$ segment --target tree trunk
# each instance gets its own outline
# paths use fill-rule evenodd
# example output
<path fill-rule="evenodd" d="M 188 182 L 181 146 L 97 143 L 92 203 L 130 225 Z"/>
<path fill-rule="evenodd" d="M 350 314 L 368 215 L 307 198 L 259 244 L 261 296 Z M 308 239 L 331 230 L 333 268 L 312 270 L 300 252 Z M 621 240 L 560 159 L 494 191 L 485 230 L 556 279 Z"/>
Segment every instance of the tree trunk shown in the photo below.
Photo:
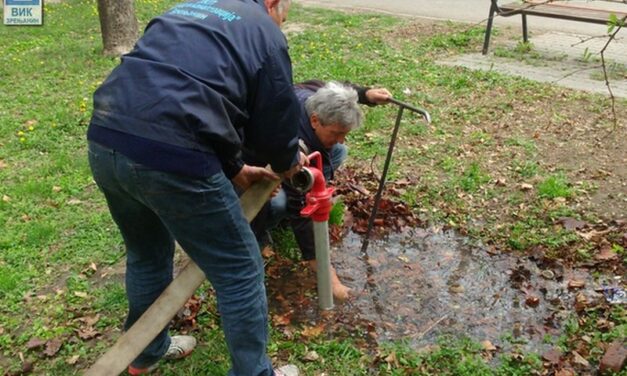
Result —
<path fill-rule="evenodd" d="M 138 23 L 135 15 L 134 4 L 134 0 L 97 0 L 103 43 L 103 54 L 109 56 L 119 56 L 130 51 L 133 47 L 138 37 Z"/>

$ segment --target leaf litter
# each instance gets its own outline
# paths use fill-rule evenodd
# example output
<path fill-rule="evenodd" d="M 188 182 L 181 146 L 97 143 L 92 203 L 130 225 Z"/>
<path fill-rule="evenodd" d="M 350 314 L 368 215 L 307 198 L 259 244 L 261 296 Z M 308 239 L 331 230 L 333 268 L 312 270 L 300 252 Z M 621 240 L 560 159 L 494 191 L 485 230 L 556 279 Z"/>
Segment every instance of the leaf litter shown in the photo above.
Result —
<path fill-rule="evenodd" d="M 321 330 L 316 335 L 338 338 L 349 336 L 364 348 L 375 351 L 381 343 L 403 339 L 416 349 L 430 347 L 441 335 L 469 336 L 483 345 L 486 352 L 515 354 L 521 351 L 537 352 L 550 358 L 544 367 L 567 375 L 572 369 L 592 371 L 592 367 L 586 358 L 592 350 L 592 344 L 576 338 L 570 340 L 582 342 L 578 351 L 555 355 L 553 347 L 545 342 L 547 336 L 556 338 L 565 333 L 568 319 L 573 313 L 583 321 L 591 311 L 608 318 L 611 303 L 604 292 L 610 286 L 625 286 L 622 278 L 624 267 L 619 260 L 602 249 L 608 238 L 627 231 L 624 222 L 606 226 L 565 217 L 556 220 L 556 224 L 572 231 L 596 235 L 585 239 L 598 247 L 598 256 L 584 262 L 553 257 L 542 247 L 536 247 L 525 254 L 505 254 L 475 239 L 469 239 L 448 226 L 427 226 L 400 197 L 403 187 L 413 182 L 388 183 L 379 210 L 367 255 L 361 254 L 361 247 L 376 188 L 367 183 L 377 181 L 377 176 L 348 169 L 335 185 L 346 207 L 343 225 L 332 227 L 332 261 L 340 277 L 355 293 L 351 300 L 324 314 L 318 310 L 315 294 L 315 275 L 303 265 L 275 254 L 270 257 L 268 267 L 268 291 L 273 319 L 287 335 L 299 330 L 304 341 L 311 336 L 313 327 Z M 611 320 L 599 320 L 601 331 L 612 327 Z M 600 272 L 601 277 L 593 277 L 592 271 Z"/>

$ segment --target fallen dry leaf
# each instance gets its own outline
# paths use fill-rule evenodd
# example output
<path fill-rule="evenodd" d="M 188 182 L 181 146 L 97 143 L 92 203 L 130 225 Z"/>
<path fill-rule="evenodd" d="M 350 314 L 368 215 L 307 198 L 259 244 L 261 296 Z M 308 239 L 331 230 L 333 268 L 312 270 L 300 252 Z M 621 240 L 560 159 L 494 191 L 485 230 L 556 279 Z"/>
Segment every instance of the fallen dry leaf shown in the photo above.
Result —
<path fill-rule="evenodd" d="M 587 224 L 587 222 L 574 219 L 575 218 L 567 217 L 562 217 L 558 219 L 558 221 L 566 230 L 576 230 L 585 227 Z"/>
<path fill-rule="evenodd" d="M 355 184 L 349 183 L 348 186 L 355 191 L 365 196 L 369 196 L 370 194 L 370 192 L 360 184 Z"/>
<path fill-rule="evenodd" d="M 575 371 L 569 368 L 564 368 L 555 372 L 555 376 L 576 376 L 576 375 Z"/>
<path fill-rule="evenodd" d="M 75 291 L 74 294 L 75 296 L 83 298 L 87 298 L 88 296 L 89 295 L 85 292 L 79 291 Z"/>
<path fill-rule="evenodd" d="M 23 375 L 27 375 L 31 373 L 33 370 L 33 363 L 29 361 L 23 361 L 21 374 Z"/>
<path fill-rule="evenodd" d="M 562 353 L 559 349 L 555 348 L 551 348 L 542 355 L 542 358 L 546 361 L 552 364 L 558 364 L 562 355 Z"/>
<path fill-rule="evenodd" d="M 598 241 L 602 236 L 606 235 L 611 232 L 611 228 L 610 229 L 600 231 L 596 230 L 592 230 L 588 232 L 581 232 L 577 231 L 577 234 L 586 240 L 591 241 Z"/>
<path fill-rule="evenodd" d="M 82 322 L 87 326 L 92 326 L 96 324 L 99 320 L 101 315 L 97 314 L 93 316 L 88 316 L 80 317 L 78 320 Z"/>
<path fill-rule="evenodd" d="M 310 338 L 314 338 L 319 336 L 323 333 L 325 326 L 322 322 L 321 324 L 320 324 L 316 326 L 310 327 L 303 329 L 301 333 L 303 337 Z"/>
<path fill-rule="evenodd" d="M 45 340 L 38 338 L 33 338 L 26 343 L 26 348 L 30 350 L 31 349 L 37 348 L 42 346 L 46 344 L 46 340 Z"/>
<path fill-rule="evenodd" d="M 465 290 L 464 286 L 461 285 L 456 283 L 457 284 L 453 284 L 449 287 L 449 291 L 453 293 L 463 293 Z"/>
<path fill-rule="evenodd" d="M 534 296 L 528 296 L 525 301 L 526 304 L 531 307 L 536 307 L 539 305 L 540 301 L 540 300 L 538 297 Z"/>
<path fill-rule="evenodd" d="M 612 260 L 617 258 L 617 254 L 608 246 L 605 246 L 600 249 L 600 252 L 595 255 L 595 259 L 601 261 L 607 261 Z"/>
<path fill-rule="evenodd" d="M 73 356 L 67 359 L 66 360 L 65 362 L 70 365 L 75 365 L 78 361 L 80 357 L 80 355 L 73 355 Z"/>
<path fill-rule="evenodd" d="M 496 346 L 493 345 L 491 341 L 487 340 L 485 340 L 481 342 L 481 346 L 482 345 L 484 350 L 487 351 L 495 351 L 497 350 Z"/>
<path fill-rule="evenodd" d="M 280 326 L 285 326 L 290 324 L 292 315 L 291 312 L 283 315 L 278 315 L 278 314 L 273 316 L 272 321 L 275 325 Z"/>
<path fill-rule="evenodd" d="M 525 183 L 521 183 L 523 184 L 520 184 L 520 189 L 524 191 L 528 191 L 533 189 L 533 185 Z"/>
<path fill-rule="evenodd" d="M 583 280 L 578 280 L 574 279 L 576 280 L 569 280 L 568 284 L 568 288 L 571 289 L 576 289 L 583 288 L 585 285 L 585 281 Z"/>
<path fill-rule="evenodd" d="M 304 355 L 303 360 L 306 361 L 314 362 L 319 360 L 320 358 L 319 354 L 315 351 L 309 351 Z"/>
<path fill-rule="evenodd" d="M 385 359 L 385 360 L 387 364 L 396 368 L 400 367 L 399 366 L 399 363 L 395 352 L 391 352 Z"/>
<path fill-rule="evenodd" d="M 3 169 L 7 167 L 8 166 L 7 163 L 2 160 L 0 160 L 0 169 Z"/>
<path fill-rule="evenodd" d="M 54 340 L 49 340 L 46 344 L 46 348 L 43 353 L 48 356 L 51 357 L 57 354 L 57 353 L 60 349 L 62 345 L 61 341 L 57 339 L 52 339 Z"/>
<path fill-rule="evenodd" d="M 580 312 L 587 308 L 589 304 L 587 297 L 582 293 L 581 292 L 576 295 L 575 299 L 575 303 L 574 307 L 577 312 Z"/>
<path fill-rule="evenodd" d="M 89 340 L 94 338 L 100 335 L 101 333 L 92 327 L 90 326 L 85 328 L 78 330 L 78 335 L 81 339 L 85 340 Z"/>
<path fill-rule="evenodd" d="M 584 367 L 589 367 L 590 365 L 588 361 L 576 351 L 572 351 L 571 353 L 573 356 L 573 360 L 572 360 L 574 364 L 580 365 Z"/>

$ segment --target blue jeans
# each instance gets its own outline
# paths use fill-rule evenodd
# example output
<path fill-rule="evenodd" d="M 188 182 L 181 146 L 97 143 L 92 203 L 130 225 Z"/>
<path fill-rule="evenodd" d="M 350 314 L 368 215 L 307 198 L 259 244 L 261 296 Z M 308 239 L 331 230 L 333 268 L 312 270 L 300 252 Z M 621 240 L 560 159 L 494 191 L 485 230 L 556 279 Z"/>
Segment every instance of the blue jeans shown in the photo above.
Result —
<path fill-rule="evenodd" d="M 288 199 L 285 190 L 281 189 L 271 200 L 267 223 L 267 230 L 276 227 L 288 215 L 287 204 Z M 346 159 L 348 155 L 348 148 L 345 144 L 336 143 L 331 149 L 330 153 L 331 165 L 323 165 L 323 174 L 328 185 L 334 171 L 337 170 Z"/>
<path fill-rule="evenodd" d="M 232 363 L 229 375 L 247 376 L 273 375 L 272 367 L 266 353 L 268 337 L 267 304 L 264 282 L 263 264 L 256 240 L 244 216 L 232 184 L 221 172 L 207 178 L 193 178 L 156 171 L 136 163 L 114 150 L 89 142 L 89 161 L 95 181 L 104 194 L 112 216 L 123 237 L 127 252 L 126 286 L 129 308 L 125 329 L 129 328 L 156 299 L 172 280 L 174 245 L 175 239 L 204 272 L 215 289 L 224 332 Z M 168 349 L 170 339 L 167 326 L 132 363 L 135 367 L 146 367 L 158 361 Z"/>

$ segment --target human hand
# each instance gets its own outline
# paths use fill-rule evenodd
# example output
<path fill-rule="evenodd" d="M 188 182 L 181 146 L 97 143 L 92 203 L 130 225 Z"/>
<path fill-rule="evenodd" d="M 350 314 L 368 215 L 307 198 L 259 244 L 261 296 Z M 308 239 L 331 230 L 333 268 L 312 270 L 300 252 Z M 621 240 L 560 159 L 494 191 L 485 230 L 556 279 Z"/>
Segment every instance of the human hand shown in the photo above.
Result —
<path fill-rule="evenodd" d="M 281 184 L 280 184 L 275 187 L 275 188 L 271 193 L 270 197 L 273 198 L 277 196 L 281 190 L 282 188 Z"/>
<path fill-rule="evenodd" d="M 245 190 L 250 187 L 251 184 L 264 178 L 274 180 L 279 180 L 280 178 L 275 174 L 269 170 L 265 168 L 252 166 L 245 164 L 237 175 L 232 179 L 233 183 L 243 190 Z"/>
<path fill-rule="evenodd" d="M 284 177 L 287 179 L 291 178 L 293 176 L 303 168 L 303 166 L 307 166 L 309 165 L 309 161 L 307 157 L 303 152 L 299 152 L 299 162 L 287 171 L 283 173 Z"/>
<path fill-rule="evenodd" d="M 389 103 L 388 102 L 392 95 L 386 88 L 374 88 L 366 91 L 365 95 L 367 100 L 371 103 L 377 104 L 377 105 Z"/>

